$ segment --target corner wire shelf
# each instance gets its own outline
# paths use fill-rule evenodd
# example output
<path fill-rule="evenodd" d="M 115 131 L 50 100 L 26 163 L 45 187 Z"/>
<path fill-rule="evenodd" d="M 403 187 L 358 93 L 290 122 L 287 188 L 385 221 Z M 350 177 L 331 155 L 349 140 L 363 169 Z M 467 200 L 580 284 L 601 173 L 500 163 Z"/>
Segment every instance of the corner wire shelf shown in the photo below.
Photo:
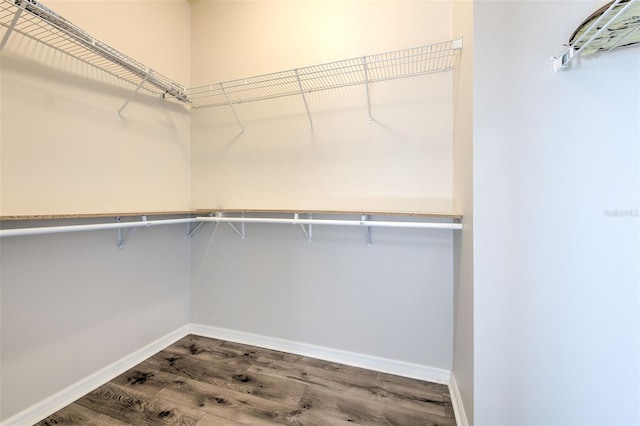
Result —
<path fill-rule="evenodd" d="M 313 125 L 305 94 L 313 92 L 356 85 L 366 85 L 369 119 L 371 123 L 371 105 L 368 85 L 372 83 L 421 75 L 431 73 L 449 71 L 454 67 L 457 51 L 462 48 L 463 42 L 461 37 L 453 40 L 418 47 L 343 60 L 256 76 L 187 88 L 186 93 L 193 103 L 192 108 L 227 106 L 231 107 L 240 127 L 244 128 L 234 107 L 235 104 L 258 101 L 288 96 L 301 95 L 304 102 L 311 129 Z"/>
<path fill-rule="evenodd" d="M 598 10 L 583 22 L 570 38 L 568 47 L 562 54 L 552 57 L 554 71 L 558 72 L 566 69 L 574 57 L 580 54 L 586 56 L 601 51 L 610 52 L 614 49 L 640 43 L 640 0 L 615 0 Z"/>
<path fill-rule="evenodd" d="M 50 48 L 70 56 L 81 62 L 94 67 L 136 87 L 129 98 L 116 114 L 117 119 L 122 111 L 137 92 L 141 89 L 164 98 L 173 98 L 182 102 L 190 102 L 183 86 L 97 39 L 35 0 L 0 0 L 0 25 L 4 30 L 0 44 L 0 51 L 2 51 L 11 35 L 18 34 L 38 42 Z"/>
<path fill-rule="evenodd" d="M 195 87 L 187 88 L 97 39 L 36 0 L 0 0 L 0 28 L 4 29 L 0 43 L 0 52 L 4 49 L 10 37 L 17 34 L 35 41 L 113 76 L 134 86 L 134 90 L 116 114 L 117 118 L 139 90 L 191 104 L 193 108 L 215 107 L 225 105 L 230 106 L 240 126 L 245 130 L 233 104 L 296 95 L 302 95 L 311 129 L 313 125 L 306 97 L 310 92 L 357 85 L 365 85 L 370 123 L 372 122 L 369 84 L 377 82 L 451 70 L 454 65 L 457 51 L 462 48 L 462 38 L 418 47 L 350 59 Z"/>

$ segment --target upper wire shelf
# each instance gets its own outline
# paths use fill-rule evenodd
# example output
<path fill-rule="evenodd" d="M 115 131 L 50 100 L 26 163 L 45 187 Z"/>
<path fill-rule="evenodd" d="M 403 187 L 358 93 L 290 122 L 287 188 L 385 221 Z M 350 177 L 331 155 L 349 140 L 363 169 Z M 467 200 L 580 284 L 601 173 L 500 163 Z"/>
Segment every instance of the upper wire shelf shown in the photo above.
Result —
<path fill-rule="evenodd" d="M 457 51 L 462 48 L 462 37 L 451 40 L 413 48 L 366 56 L 245 78 L 187 88 L 187 96 L 192 100 L 194 108 L 212 107 L 256 101 L 301 94 L 317 91 L 370 83 L 437 72 L 447 71 L 453 68 Z"/>
<path fill-rule="evenodd" d="M 586 56 L 601 51 L 609 52 L 618 48 L 640 43 L 640 0 L 615 0 L 600 8 L 586 19 L 570 37 L 569 46 L 563 53 L 552 58 L 555 72 L 566 69 L 574 57 L 579 54 Z"/>
<path fill-rule="evenodd" d="M 457 51 L 462 48 L 462 38 L 401 50 L 361 57 L 195 87 L 187 88 L 95 38 L 36 0 L 0 0 L 0 28 L 4 29 L 0 43 L 1 52 L 12 35 L 19 35 L 31 39 L 135 86 L 135 90 L 116 114 L 117 118 L 138 90 L 143 90 L 161 96 L 192 104 L 193 108 L 230 105 L 240 125 L 244 129 L 234 108 L 234 104 L 294 95 L 301 95 L 304 101 L 311 129 L 313 125 L 305 94 L 311 92 L 363 84 L 367 86 L 367 102 L 369 109 L 369 121 L 372 121 L 368 84 L 376 82 L 450 70 L 454 67 Z"/>
<path fill-rule="evenodd" d="M 173 98 L 179 101 L 188 102 L 184 86 L 153 70 L 143 64 L 95 38 L 56 13 L 35 0 L 0 0 L 0 25 L 4 30 L 0 44 L 0 51 L 4 48 L 11 34 L 18 34 L 27 37 L 94 67 L 136 86 L 136 90 L 141 89 L 159 96 Z"/>

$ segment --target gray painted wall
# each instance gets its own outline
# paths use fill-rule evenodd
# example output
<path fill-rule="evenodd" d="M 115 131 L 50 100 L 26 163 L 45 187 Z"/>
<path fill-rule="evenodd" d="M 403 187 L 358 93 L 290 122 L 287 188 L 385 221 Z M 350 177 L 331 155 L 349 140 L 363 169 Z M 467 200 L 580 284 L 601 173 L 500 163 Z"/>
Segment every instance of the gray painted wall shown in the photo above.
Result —
<path fill-rule="evenodd" d="M 0 369 L 2 373 L 1 418 L 6 419 L 188 323 L 190 319 L 190 245 L 182 225 L 139 229 L 131 237 L 122 252 L 116 247 L 116 230 L 26 237 L 4 238 L 0 241 L 1 327 Z M 3 228 L 13 226 L 44 226 L 52 223 L 3 223 Z M 60 221 L 64 224 L 78 221 Z"/>
<path fill-rule="evenodd" d="M 581 59 L 566 72 L 554 74 L 549 57 L 560 52 L 575 27 L 602 3 L 598 1 L 479 1 L 474 4 L 474 146 L 475 414 L 475 425 L 640 424 L 640 309 L 639 296 L 640 218 L 637 214 L 640 202 L 640 59 L 637 48 Z M 626 216 L 611 216 L 614 210 L 633 212 Z"/>
<path fill-rule="evenodd" d="M 247 225 L 244 241 L 227 224 L 221 224 L 214 230 L 211 224 L 193 237 L 193 256 L 192 321 L 196 323 L 229 329 L 445 369 L 451 369 L 452 343 L 452 231 L 392 229 L 374 228 L 373 233 L 373 246 L 367 246 L 363 229 L 357 228 L 314 226 L 312 242 L 308 244 L 299 226 Z"/>

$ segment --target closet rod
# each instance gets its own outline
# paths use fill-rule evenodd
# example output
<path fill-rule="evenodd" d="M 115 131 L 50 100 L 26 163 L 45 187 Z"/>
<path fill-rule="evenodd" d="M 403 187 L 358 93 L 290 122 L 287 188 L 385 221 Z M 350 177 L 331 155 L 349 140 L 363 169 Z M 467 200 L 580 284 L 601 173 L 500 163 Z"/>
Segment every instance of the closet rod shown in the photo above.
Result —
<path fill-rule="evenodd" d="M 78 225 L 69 225 L 45 227 L 22 228 L 14 229 L 4 229 L 0 230 L 0 237 L 8 237 L 23 236 L 40 235 L 61 233 L 85 231 L 118 229 L 144 227 L 163 225 L 181 224 L 197 222 L 201 221 L 194 218 L 185 218 L 181 219 L 174 219 L 128 222 L 122 222 Z"/>
<path fill-rule="evenodd" d="M 433 229 L 446 229 L 459 230 L 463 228 L 462 223 L 430 222 L 411 222 L 389 221 L 357 220 L 321 219 L 311 218 L 313 219 L 279 218 L 260 218 L 238 217 L 197 217 L 195 221 L 202 222 L 206 222 L 249 223 L 278 224 L 307 225 L 326 225 L 349 226 L 378 227 L 412 228 Z"/>
<path fill-rule="evenodd" d="M 461 223 L 454 222 L 450 223 L 440 222 L 415 222 L 360 220 L 321 219 L 279 218 L 224 217 L 223 217 L 195 217 L 179 219 L 155 220 L 131 222 L 108 223 L 43 227 L 8 229 L 0 229 L 0 237 L 10 237 L 40 235 L 84 231 L 118 229 L 144 227 L 202 222 L 251 223 L 274 224 L 310 225 L 326 225 L 372 227 L 384 227 L 430 229 L 440 229 L 461 230 L 463 227 Z"/>

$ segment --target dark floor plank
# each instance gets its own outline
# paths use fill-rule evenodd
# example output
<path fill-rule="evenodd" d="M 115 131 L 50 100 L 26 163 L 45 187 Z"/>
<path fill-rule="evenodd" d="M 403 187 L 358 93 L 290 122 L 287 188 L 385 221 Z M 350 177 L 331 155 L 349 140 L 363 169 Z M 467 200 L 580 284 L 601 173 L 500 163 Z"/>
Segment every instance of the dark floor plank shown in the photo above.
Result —
<path fill-rule="evenodd" d="M 238 422 L 250 424 L 281 424 L 286 423 L 286 419 L 290 412 L 294 411 L 298 405 L 298 401 L 293 404 L 285 404 L 261 397 L 233 390 L 227 387 L 222 387 L 189 379 L 183 382 L 177 382 L 161 391 L 157 396 L 170 400 L 175 401 L 183 405 L 194 408 L 216 416 Z M 301 392 L 298 399 L 302 396 Z"/>
<path fill-rule="evenodd" d="M 395 404 L 399 406 L 428 413 L 445 416 L 446 412 L 442 392 L 432 390 L 430 386 L 417 387 L 411 388 L 405 385 L 388 382 L 380 382 L 365 375 L 352 374 L 351 370 L 343 371 L 336 369 L 329 370 L 300 363 L 288 363 L 284 361 L 275 361 L 260 359 L 247 371 L 281 377 L 285 379 L 298 381 L 308 385 L 338 392 L 345 392 L 359 398 Z M 416 392 L 412 392 L 414 388 Z"/>
<path fill-rule="evenodd" d="M 247 371 L 278 377 L 288 380 L 296 381 L 307 385 L 318 386 L 323 388 L 344 391 L 351 389 L 355 386 L 365 386 L 375 382 L 375 375 L 373 379 L 364 375 L 353 374 L 335 369 L 326 369 L 318 367 L 301 362 L 292 363 L 284 361 L 259 358 Z"/>
<path fill-rule="evenodd" d="M 249 365 L 263 353 L 275 351 L 261 350 L 250 346 L 240 345 L 236 346 L 223 344 L 227 343 L 213 339 L 209 339 L 197 336 L 190 335 L 170 346 L 164 351 L 185 357 L 192 357 L 203 361 L 212 362 L 218 362 L 223 361 L 229 364 Z M 208 341 L 213 340 L 213 342 Z"/>
<path fill-rule="evenodd" d="M 400 376 L 386 373 L 379 372 L 375 375 L 377 375 L 377 380 L 382 383 L 403 384 L 412 387 L 418 387 L 422 388 L 427 387 L 436 391 L 448 394 L 449 392 L 448 386 L 444 384 L 429 382 L 423 380 Z"/>
<path fill-rule="evenodd" d="M 221 344 L 221 347 L 238 351 L 242 351 L 250 354 L 255 359 L 262 357 L 277 360 L 283 360 L 291 362 L 296 362 L 303 357 L 289 353 L 244 344 L 226 341 Z"/>
<path fill-rule="evenodd" d="M 185 355 L 177 354 L 170 348 L 158 353 L 149 358 L 142 363 L 146 368 L 150 368 L 187 378 L 191 378 L 211 383 L 220 383 L 228 381 L 235 376 L 239 376 L 245 373 L 249 366 L 246 364 L 230 363 L 223 360 L 216 360 L 204 361 Z"/>
<path fill-rule="evenodd" d="M 87 408 L 75 403 L 72 403 L 61 410 L 49 416 L 36 424 L 36 426 L 128 426 L 129 424 Z"/>
<path fill-rule="evenodd" d="M 225 342 L 221 340 L 192 335 L 188 335 L 167 348 L 164 350 L 183 355 L 196 355 L 210 352 L 215 354 L 222 353 L 220 346 Z"/>
<path fill-rule="evenodd" d="M 193 426 L 204 416 L 204 412 L 179 405 L 174 402 L 150 396 L 146 394 L 111 383 L 107 383 L 78 400 L 77 404 L 117 419 L 132 425 L 174 425 Z"/>
<path fill-rule="evenodd" d="M 412 410 L 389 403 L 369 400 L 351 394 L 310 387 L 301 399 L 302 414 L 307 411 L 321 417 L 332 418 L 337 418 L 353 424 L 380 425 L 386 425 L 455 426 L 455 421 L 440 415 L 431 414 L 423 411 Z"/>
<path fill-rule="evenodd" d="M 450 418 L 454 418 L 455 420 L 455 414 L 452 403 L 449 393 L 447 393 L 443 395 L 443 397 L 445 405 L 446 416 Z"/>
<path fill-rule="evenodd" d="M 157 393 L 175 380 L 180 376 L 154 369 L 144 364 L 140 364 L 134 368 L 113 379 L 111 383 L 116 384 L 131 389 L 146 393 L 151 396 L 155 396 Z"/>
<path fill-rule="evenodd" d="M 303 384 L 280 378 L 247 371 L 250 364 L 229 363 L 221 360 L 215 361 L 204 361 L 186 356 L 176 355 L 164 351 L 144 362 L 162 371 L 229 389 L 234 391 L 267 399 L 287 405 L 296 406 L 306 387 Z"/>
<path fill-rule="evenodd" d="M 326 371 L 330 371 L 338 373 L 343 373 L 348 374 L 354 377 L 361 376 L 373 380 L 376 378 L 377 373 L 374 371 L 338 363 L 309 357 L 301 357 L 294 362 L 296 362 L 306 366 L 319 368 Z"/>
<path fill-rule="evenodd" d="M 208 414 L 206 414 L 195 426 L 248 426 L 252 424 L 242 423 Z"/>

